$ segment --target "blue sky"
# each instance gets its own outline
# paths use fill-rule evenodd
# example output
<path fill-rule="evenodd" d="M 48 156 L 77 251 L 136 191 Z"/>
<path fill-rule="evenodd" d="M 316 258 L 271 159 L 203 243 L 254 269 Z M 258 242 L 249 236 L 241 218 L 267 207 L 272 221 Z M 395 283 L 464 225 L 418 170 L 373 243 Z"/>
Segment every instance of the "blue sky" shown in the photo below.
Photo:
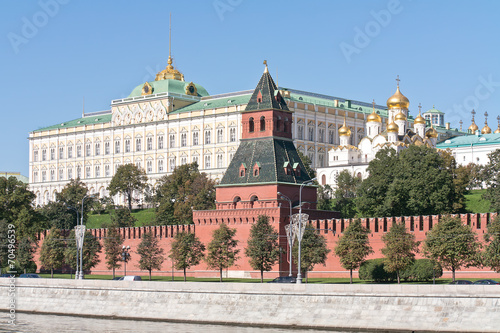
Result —
<path fill-rule="evenodd" d="M 138 1 L 48 0 L 32 1 L 3 1 L 0 16 L 0 83 L 2 114 L 0 125 L 0 171 L 18 171 L 28 176 L 28 135 L 31 130 L 81 117 L 83 97 L 87 113 L 110 109 L 110 101 L 127 96 L 135 86 L 154 79 L 155 74 L 166 66 L 168 55 L 168 15 L 172 12 L 172 52 L 175 66 L 185 75 L 185 79 L 202 85 L 212 94 L 253 89 L 263 70 L 262 60 L 267 59 L 271 73 L 281 86 L 357 100 L 382 104 L 395 92 L 395 78 L 399 74 L 401 90 L 410 100 L 410 115 L 418 114 L 418 103 L 426 110 L 433 106 L 446 113 L 445 119 L 457 128 L 462 118 L 465 127 L 470 126 L 470 109 L 477 109 L 476 122 L 482 128 L 485 110 L 489 113 L 489 125 L 494 130 L 497 126 L 496 118 L 500 113 L 500 25 L 498 19 L 500 1 L 418 1 L 414 0 L 352 1 L 258 1 L 243 0 L 173 1 L 148 0 Z"/>

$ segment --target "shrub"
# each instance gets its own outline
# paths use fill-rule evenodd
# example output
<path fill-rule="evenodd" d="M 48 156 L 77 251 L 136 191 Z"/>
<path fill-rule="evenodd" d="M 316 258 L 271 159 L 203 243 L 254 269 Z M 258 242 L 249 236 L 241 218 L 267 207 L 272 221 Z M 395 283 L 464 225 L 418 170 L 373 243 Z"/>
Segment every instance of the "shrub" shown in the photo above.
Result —
<path fill-rule="evenodd" d="M 363 280 L 378 282 L 384 282 L 393 281 L 397 279 L 396 273 L 388 273 L 384 268 L 384 258 L 379 258 L 377 259 L 373 259 L 365 261 L 360 267 L 359 272 L 359 278 Z"/>
<path fill-rule="evenodd" d="M 414 263 L 410 268 L 402 272 L 401 273 L 401 278 L 407 281 L 429 281 L 433 279 L 433 277 L 438 278 L 442 276 L 443 272 L 442 268 L 438 263 L 434 263 L 428 259 L 417 259 Z"/>

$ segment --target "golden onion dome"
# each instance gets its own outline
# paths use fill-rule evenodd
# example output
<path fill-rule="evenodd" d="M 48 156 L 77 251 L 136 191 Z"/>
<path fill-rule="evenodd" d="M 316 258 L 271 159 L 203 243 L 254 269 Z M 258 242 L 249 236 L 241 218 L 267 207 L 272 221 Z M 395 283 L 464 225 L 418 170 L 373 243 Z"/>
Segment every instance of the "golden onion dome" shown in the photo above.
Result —
<path fill-rule="evenodd" d="M 474 121 L 471 122 L 473 123 L 469 126 L 468 130 L 473 134 L 478 130 L 478 126 L 476 125 Z"/>
<path fill-rule="evenodd" d="M 394 108 L 399 108 L 408 109 L 409 105 L 409 101 L 408 98 L 403 95 L 400 91 L 398 86 L 396 91 L 395 94 L 390 97 L 387 101 L 387 105 L 389 109 Z"/>
<path fill-rule="evenodd" d="M 431 128 L 427 131 L 425 135 L 426 135 L 427 138 L 437 138 L 438 136 L 438 132 L 434 129 L 435 128 L 431 126 Z"/>
<path fill-rule="evenodd" d="M 391 122 L 391 123 L 387 125 L 387 132 L 390 133 L 397 133 L 399 130 L 399 126 L 393 122 Z"/>
<path fill-rule="evenodd" d="M 403 120 L 401 121 L 406 121 L 407 119 L 405 115 L 401 111 L 395 116 L 395 120 L 398 121 Z"/>
<path fill-rule="evenodd" d="M 376 122 L 381 123 L 382 121 L 381 117 L 376 113 L 375 112 L 374 110 L 367 118 L 367 122 Z"/>
<path fill-rule="evenodd" d="M 170 79 L 181 81 L 184 81 L 184 75 L 174 68 L 172 64 L 173 63 L 172 58 L 170 55 L 167 62 L 168 63 L 167 67 L 162 71 L 158 72 L 156 76 L 155 81 Z"/>
<path fill-rule="evenodd" d="M 485 125 L 481 130 L 481 134 L 491 134 L 492 132 L 491 128 L 486 124 Z"/>
<path fill-rule="evenodd" d="M 493 132 L 496 134 L 500 134 L 500 126 Z"/>
<path fill-rule="evenodd" d="M 343 126 L 339 129 L 339 136 L 351 136 L 351 130 L 346 125 L 346 119 L 344 116 L 344 122 Z"/>
<path fill-rule="evenodd" d="M 426 120 L 422 117 L 420 113 L 419 114 L 416 118 L 415 117 L 414 124 L 424 124 L 424 125 L 426 124 Z"/>

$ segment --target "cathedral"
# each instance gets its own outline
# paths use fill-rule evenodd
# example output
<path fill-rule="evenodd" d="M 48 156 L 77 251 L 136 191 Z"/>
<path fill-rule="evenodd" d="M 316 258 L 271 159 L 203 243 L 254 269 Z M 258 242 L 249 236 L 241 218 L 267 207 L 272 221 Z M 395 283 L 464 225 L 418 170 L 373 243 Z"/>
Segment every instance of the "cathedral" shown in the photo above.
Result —
<path fill-rule="evenodd" d="M 339 130 L 340 144 L 329 150 L 328 155 L 328 166 L 317 169 L 320 184 L 334 186 L 336 182 L 336 177 L 342 170 L 348 170 L 351 174 L 364 179 L 368 176 L 367 169 L 369 162 L 374 159 L 377 152 L 384 148 L 393 148 L 397 153 L 411 145 L 424 145 L 435 148 L 440 135 L 434 126 L 434 122 L 438 124 L 443 122 L 442 112 L 434 109 L 442 117 L 432 119 L 430 115 L 436 113 L 430 109 L 426 115 L 427 120 L 422 116 L 420 105 L 418 116 L 409 122 L 409 99 L 401 93 L 398 80 L 396 91 L 387 101 L 387 117 L 385 127 L 381 116 L 376 112 L 373 101 L 372 113 L 367 116 L 365 126 L 365 136 L 359 141 L 358 145 L 351 144 L 352 131 L 345 123 Z M 446 132 L 440 136 L 450 135 L 451 130 L 447 124 Z"/>

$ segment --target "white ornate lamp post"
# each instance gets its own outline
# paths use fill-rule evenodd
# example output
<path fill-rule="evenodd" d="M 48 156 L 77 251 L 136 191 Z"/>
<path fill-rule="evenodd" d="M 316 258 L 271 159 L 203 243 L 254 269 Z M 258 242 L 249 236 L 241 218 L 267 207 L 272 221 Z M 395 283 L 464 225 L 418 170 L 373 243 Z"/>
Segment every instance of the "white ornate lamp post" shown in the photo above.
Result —
<path fill-rule="evenodd" d="M 292 274 L 292 250 L 294 239 L 294 235 L 292 225 L 292 200 L 280 192 L 276 192 L 280 197 L 283 200 L 287 200 L 289 203 L 290 212 L 289 217 L 289 225 L 285 227 L 287 235 L 287 240 L 289 247 L 289 275 L 291 278 Z"/>
<path fill-rule="evenodd" d="M 298 272 L 296 281 L 297 285 L 302 283 L 301 268 L 301 242 L 304 231 L 304 228 L 302 228 L 302 198 L 301 196 L 302 190 L 305 185 L 309 185 L 313 183 L 316 179 L 317 178 L 314 178 L 301 184 L 299 194 L 299 216 L 298 231 L 297 235 L 298 241 Z"/>
<path fill-rule="evenodd" d="M 65 206 L 68 208 L 76 212 L 76 217 L 75 236 L 76 244 L 77 248 L 76 255 L 76 262 L 75 279 L 78 279 L 79 263 L 79 253 L 78 249 L 79 249 L 77 233 L 78 235 L 78 229 L 79 217 L 79 213 L 78 209 L 75 208 L 70 206 Z"/>

